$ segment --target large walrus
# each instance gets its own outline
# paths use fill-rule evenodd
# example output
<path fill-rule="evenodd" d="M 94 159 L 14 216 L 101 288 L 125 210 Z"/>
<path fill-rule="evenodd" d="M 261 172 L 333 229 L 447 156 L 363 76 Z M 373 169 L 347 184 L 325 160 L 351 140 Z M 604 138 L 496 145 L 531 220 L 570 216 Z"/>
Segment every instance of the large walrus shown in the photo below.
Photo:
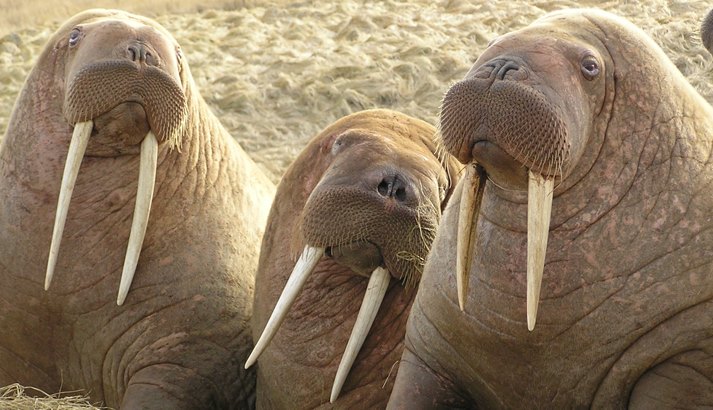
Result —
<path fill-rule="evenodd" d="M 70 19 L 51 38 L 33 68 L 16 103 L 0 155 L 0 295 L 0 385 L 17 382 L 50 391 L 82 389 L 94 399 L 115 408 L 245 408 L 254 400 L 254 374 L 241 368 L 252 346 L 248 325 L 260 241 L 274 187 L 213 116 L 197 90 L 179 46 L 167 31 L 150 19 L 114 10 L 88 10 Z"/>
<path fill-rule="evenodd" d="M 463 178 L 444 214 L 407 327 L 406 346 L 389 407 L 410 409 L 454 407 L 501 408 L 684 408 L 713 406 L 713 125 L 713 110 L 683 77 L 658 46 L 640 30 L 622 18 L 597 10 L 571 10 L 550 13 L 526 28 L 497 38 L 478 59 L 464 80 L 453 86 L 444 98 L 440 122 L 444 145 L 480 179 Z M 459 293 L 457 259 L 466 269 Z M 468 215 L 480 210 L 473 226 Z"/>
<path fill-rule="evenodd" d="M 279 185 L 264 237 L 257 277 L 252 329 L 256 347 L 246 366 L 252 365 L 259 355 L 257 405 L 261 408 L 304 408 L 331 407 L 330 402 L 339 408 L 384 408 L 395 380 L 388 377 L 402 353 L 406 321 L 425 258 L 435 234 L 435 229 L 456 177 L 457 161 L 434 143 L 435 128 L 420 120 L 390 110 L 368 110 L 347 116 L 333 123 L 312 139 L 289 168 Z"/>

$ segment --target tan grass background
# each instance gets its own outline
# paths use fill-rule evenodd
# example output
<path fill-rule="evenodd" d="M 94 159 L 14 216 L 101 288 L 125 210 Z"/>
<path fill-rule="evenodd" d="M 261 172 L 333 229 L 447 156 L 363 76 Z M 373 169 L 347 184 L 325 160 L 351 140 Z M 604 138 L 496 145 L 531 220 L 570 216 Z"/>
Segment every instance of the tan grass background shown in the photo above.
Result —
<path fill-rule="evenodd" d="M 204 97 L 231 133 L 276 181 L 310 137 L 336 119 L 353 111 L 376 107 L 392 108 L 435 123 L 441 98 L 449 85 L 461 78 L 489 41 L 496 36 L 521 27 L 549 11 L 569 7 L 599 7 L 627 17 L 653 37 L 688 79 L 709 101 L 713 101 L 713 58 L 701 46 L 698 33 L 700 22 L 711 3 L 705 1 L 587 1 L 552 0 L 548 1 L 460 0 L 371 1 L 207 0 L 74 0 L 70 1 L 0 0 L 0 133 L 4 134 L 14 101 L 31 66 L 46 40 L 62 21 L 76 12 L 89 7 L 121 8 L 154 17 L 172 32 L 182 46 Z M 70 408 L 59 402 L 44 408 Z"/>
<path fill-rule="evenodd" d="M 712 58 L 701 46 L 698 34 L 700 21 L 711 4 L 705 1 L 612 1 L 608 2 L 556 0 L 546 1 L 461 0 L 439 1 L 355 1 L 163 0 L 152 1 L 84 0 L 46 2 L 34 0 L 0 0 L 0 132 L 4 133 L 14 100 L 31 65 L 46 40 L 62 21 L 77 11 L 94 6 L 121 8 L 154 17 L 171 31 L 182 46 L 204 96 L 227 128 L 268 172 L 275 182 L 309 138 L 332 121 L 353 111 L 375 107 L 386 107 L 399 110 L 434 123 L 442 95 L 452 83 L 460 79 L 491 38 L 525 25 L 548 11 L 569 7 L 599 7 L 627 17 L 655 38 L 678 67 L 709 101 L 713 101 Z"/>

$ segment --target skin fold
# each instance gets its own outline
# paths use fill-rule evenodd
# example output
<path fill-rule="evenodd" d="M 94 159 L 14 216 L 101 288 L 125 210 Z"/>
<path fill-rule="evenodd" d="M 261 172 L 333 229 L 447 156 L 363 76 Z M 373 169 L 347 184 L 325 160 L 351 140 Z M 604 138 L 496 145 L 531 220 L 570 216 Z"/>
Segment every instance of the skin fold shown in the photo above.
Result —
<path fill-rule="evenodd" d="M 693 89 L 656 44 L 640 30 L 619 17 L 597 10 L 572 10 L 550 13 L 525 28 L 495 39 L 445 101 L 440 123 L 445 146 L 464 163 L 482 163 L 488 176 L 477 219 L 477 231 L 468 278 L 468 291 L 464 313 L 458 307 L 455 271 L 458 213 L 463 184 L 458 185 L 441 221 L 407 325 L 406 344 L 388 409 L 477 408 L 697 408 L 713 406 L 713 219 L 711 150 L 713 146 L 713 111 L 708 103 Z M 554 178 L 554 193 L 536 326 L 529 332 L 526 319 L 526 272 L 528 241 L 528 171 Z M 533 103 L 520 105 L 540 110 L 534 118 L 555 118 L 549 131 L 540 131 L 541 124 L 501 118 L 504 114 L 517 115 L 518 99 L 486 100 L 479 96 L 504 92 Z M 539 158 L 560 158 L 560 162 L 532 160 L 531 152 L 541 152 Z M 470 100 L 490 107 L 468 105 Z M 531 148 L 517 151 L 518 143 Z M 553 139 L 561 130 L 564 140 Z"/>
<path fill-rule="evenodd" d="M 150 19 L 115 10 L 89 10 L 69 19 L 51 38 L 29 76 L 18 99 L 0 153 L 0 282 L 0 328 L 7 330 L 0 333 L 0 386 L 16 382 L 49 392 L 79 390 L 87 392 L 93 400 L 114 408 L 245 408 L 254 405 L 255 373 L 241 368 L 252 346 L 248 327 L 259 246 L 274 188 L 208 109 L 197 90 L 179 46 L 167 31 Z M 157 171 L 150 216 L 132 286 L 122 307 L 115 303 L 134 210 L 141 141 L 150 129 L 158 140 Z M 74 188 L 52 284 L 47 292 L 42 290 L 59 189 L 73 124 L 92 119 L 93 129 Z"/>
<path fill-rule="evenodd" d="M 437 147 L 434 141 L 435 128 L 422 121 L 389 110 L 367 110 L 342 118 L 313 138 L 289 168 L 279 185 L 264 237 L 257 277 L 252 329 L 254 341 L 258 340 L 304 245 L 327 247 L 271 343 L 258 359 L 257 408 L 382 408 L 386 405 L 402 350 L 405 325 L 426 254 L 432 240 L 436 225 L 457 177 L 457 162 Z M 392 276 L 376 318 L 334 405 L 329 403 L 333 380 L 364 296 L 368 277 L 377 266 L 384 266 Z"/>

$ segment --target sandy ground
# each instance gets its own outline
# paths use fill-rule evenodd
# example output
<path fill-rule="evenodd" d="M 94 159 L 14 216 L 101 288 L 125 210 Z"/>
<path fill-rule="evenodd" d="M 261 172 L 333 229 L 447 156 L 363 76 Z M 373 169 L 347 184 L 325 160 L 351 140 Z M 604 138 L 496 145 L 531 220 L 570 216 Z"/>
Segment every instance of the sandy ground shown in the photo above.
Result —
<path fill-rule="evenodd" d="M 597 6 L 629 18 L 655 38 L 678 67 L 709 101 L 713 101 L 712 58 L 701 45 L 698 33 L 700 21 L 710 6 L 706 1 L 632 1 L 612 2 L 534 1 L 513 3 L 504 1 L 408 1 L 361 2 L 352 0 L 315 2 L 207 1 L 186 0 L 149 2 L 104 0 L 65 2 L 53 9 L 44 2 L 20 0 L 0 0 L 4 14 L 0 24 L 0 77 L 0 130 L 4 133 L 14 101 L 27 73 L 48 37 L 66 17 L 91 4 L 132 10 L 155 18 L 172 32 L 184 50 L 203 95 L 227 128 L 276 181 L 310 137 L 339 117 L 358 110 L 375 107 L 392 108 L 435 123 L 442 95 L 452 83 L 460 79 L 492 38 L 525 25 L 548 11 L 575 6 Z"/>

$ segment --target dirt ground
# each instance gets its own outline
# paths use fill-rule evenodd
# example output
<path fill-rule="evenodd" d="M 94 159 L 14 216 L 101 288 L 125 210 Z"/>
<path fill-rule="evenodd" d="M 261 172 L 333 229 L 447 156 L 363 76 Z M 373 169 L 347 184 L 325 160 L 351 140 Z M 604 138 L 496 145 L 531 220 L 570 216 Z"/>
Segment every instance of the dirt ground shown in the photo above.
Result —
<path fill-rule="evenodd" d="M 701 45 L 698 32 L 700 21 L 710 5 L 704 1 L 551 1 L 518 2 L 517 8 L 507 1 L 379 1 L 224 1 L 218 0 L 140 1 L 80 0 L 49 7 L 45 1 L 0 0 L 0 112 L 0 131 L 4 134 L 13 104 L 25 77 L 46 40 L 62 21 L 88 5 L 121 8 L 154 17 L 171 31 L 182 46 L 204 97 L 231 133 L 276 181 L 308 139 L 337 118 L 355 111 L 375 107 L 391 107 L 435 124 L 442 95 L 450 85 L 461 78 L 489 41 L 498 35 L 521 27 L 549 11 L 576 6 L 597 6 L 629 18 L 656 39 L 676 65 L 709 101 L 713 101 L 712 58 Z"/>

